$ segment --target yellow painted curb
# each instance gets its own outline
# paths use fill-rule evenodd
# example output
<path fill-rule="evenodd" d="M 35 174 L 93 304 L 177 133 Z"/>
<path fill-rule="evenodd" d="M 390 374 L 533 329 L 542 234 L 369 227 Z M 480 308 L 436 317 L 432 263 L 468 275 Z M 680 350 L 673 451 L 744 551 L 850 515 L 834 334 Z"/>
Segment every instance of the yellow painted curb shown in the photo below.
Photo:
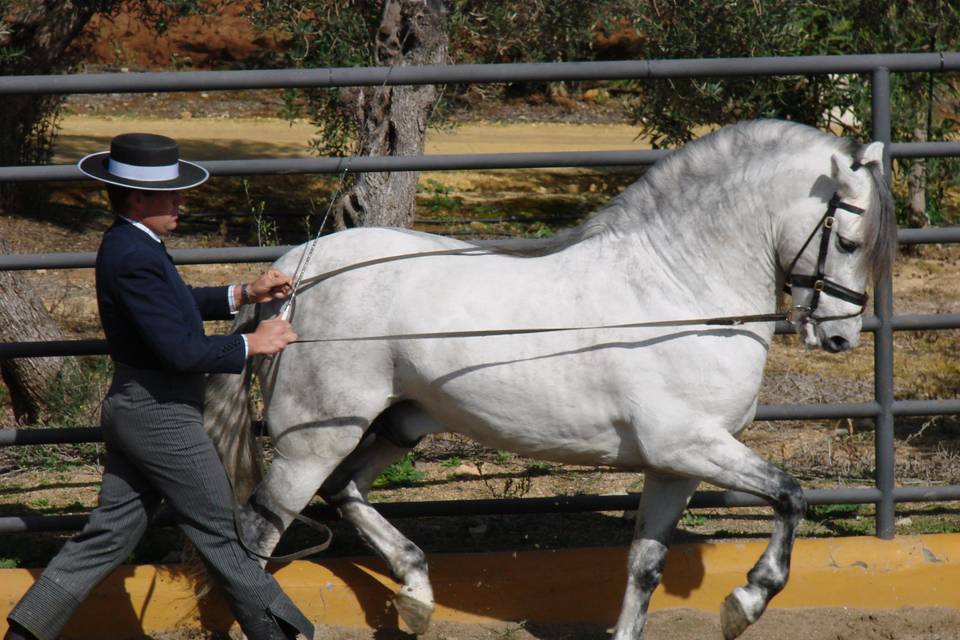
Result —
<path fill-rule="evenodd" d="M 429 559 L 437 603 L 434 619 L 467 622 L 498 620 L 526 620 L 547 623 L 582 621 L 611 625 L 616 619 L 625 586 L 626 547 L 528 552 L 471 554 L 436 554 Z M 908 606 L 960 608 L 960 534 L 902 536 L 890 542 L 866 537 L 798 541 L 794 552 L 790 583 L 771 605 L 778 608 L 825 607 L 893 608 Z M 232 617 L 216 592 L 198 603 L 191 580 L 176 566 L 122 566 L 100 585 L 78 611 L 65 632 L 65 638 L 125 638 L 181 626 L 227 629 Z M 276 571 L 276 578 L 308 617 L 320 624 L 378 628 L 397 627 L 398 621 L 390 600 L 397 586 L 377 558 L 295 562 Z M 729 542 L 717 544 L 674 545 L 670 552 L 662 583 L 651 602 L 651 610 L 679 607 L 716 611 L 729 590 L 745 581 L 745 574 L 764 550 L 764 542 Z M 0 594 L 3 618 L 39 574 L 36 570 L 0 569 Z"/>

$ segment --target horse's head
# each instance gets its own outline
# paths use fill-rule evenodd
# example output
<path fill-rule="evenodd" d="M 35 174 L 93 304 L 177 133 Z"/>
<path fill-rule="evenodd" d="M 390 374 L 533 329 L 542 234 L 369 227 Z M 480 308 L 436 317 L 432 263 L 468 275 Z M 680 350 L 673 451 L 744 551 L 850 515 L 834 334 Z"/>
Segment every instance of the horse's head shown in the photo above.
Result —
<path fill-rule="evenodd" d="M 816 182 L 799 216 L 793 216 L 788 228 L 788 236 L 781 249 L 781 263 L 784 267 L 785 288 L 792 296 L 792 317 L 797 324 L 804 342 L 809 347 L 820 347 L 831 352 L 841 352 L 857 346 L 862 325 L 862 314 L 867 303 L 867 287 L 871 276 L 875 281 L 888 271 L 893 258 L 896 230 L 891 196 L 883 175 L 883 145 L 878 141 L 862 148 L 858 156 L 851 159 L 837 153 L 831 156 L 829 177 L 823 176 Z"/>

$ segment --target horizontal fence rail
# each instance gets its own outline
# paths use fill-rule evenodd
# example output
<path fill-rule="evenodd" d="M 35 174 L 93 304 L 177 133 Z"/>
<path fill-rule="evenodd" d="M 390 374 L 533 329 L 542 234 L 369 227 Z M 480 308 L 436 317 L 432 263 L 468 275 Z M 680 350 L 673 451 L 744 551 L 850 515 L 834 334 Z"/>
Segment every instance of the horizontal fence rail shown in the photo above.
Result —
<path fill-rule="evenodd" d="M 891 143 L 889 121 L 889 73 L 960 71 L 960 53 L 927 53 L 692 60 L 671 60 L 363 68 L 295 69 L 252 71 L 127 73 L 0 77 L 0 95 L 196 91 L 314 87 L 584 80 L 737 77 L 772 75 L 869 74 L 873 84 L 873 138 L 886 142 L 888 158 L 960 157 L 960 142 Z M 877 505 L 877 536 L 893 537 L 892 503 L 960 499 L 960 486 L 893 487 L 893 417 L 960 413 L 960 400 L 893 400 L 892 395 L 892 331 L 960 328 L 960 314 L 892 315 L 890 282 L 878 283 L 876 315 L 864 318 L 863 330 L 875 333 L 876 401 L 826 404 L 766 405 L 758 408 L 756 420 L 873 418 L 877 423 L 877 488 L 806 491 L 809 504 L 853 503 Z M 642 166 L 652 164 L 669 153 L 669 149 L 585 152 L 447 155 L 392 157 L 265 158 L 200 162 L 214 176 L 359 173 L 378 171 L 424 171 L 574 167 Z M 628 510 L 637 508 L 639 493 L 610 496 L 583 496 L 529 499 L 375 504 L 386 517 Z M 99 428 L 72 428 L 18 429 L 0 431 L 0 446 L 100 442 Z M 199 264 L 273 261 L 291 247 L 262 247 L 171 251 L 177 264 Z M 103 340 L 75 340 L 40 343 L 0 344 L 0 358 L 104 354 Z M 92 268 L 93 253 L 0 255 L 0 270 Z M 0 167 L 0 181 L 72 181 L 88 179 L 73 165 Z M 69 530 L 83 526 L 85 515 L 0 517 L 0 532 Z M 735 492 L 697 492 L 690 505 L 694 508 L 709 508 L 765 505 L 757 497 Z M 903 245 L 960 242 L 960 228 L 899 229 L 898 238 Z M 793 331 L 787 323 L 777 323 L 778 334 Z M 334 517 L 328 510 L 320 509 L 320 517 Z"/>
<path fill-rule="evenodd" d="M 453 517 L 500 515 L 520 515 L 617 511 L 630 512 L 637 509 L 642 493 L 627 493 L 612 495 L 562 496 L 538 498 L 505 498 L 474 500 L 426 501 L 391 503 L 372 503 L 373 507 L 386 518 Z M 86 514 L 65 515 L 29 515 L 0 517 L 0 533 L 77 531 L 84 526 L 88 518 Z M 804 490 L 804 497 L 809 505 L 840 504 L 874 504 L 881 496 L 880 490 L 871 488 L 852 488 L 827 490 Z M 748 493 L 727 491 L 700 491 L 694 495 L 688 506 L 693 509 L 709 509 L 769 506 L 765 501 Z M 901 487 L 894 490 L 893 501 L 900 503 L 960 500 L 960 485 L 938 487 Z M 326 505 L 310 505 L 303 512 L 310 517 L 323 521 L 339 520 L 336 510 Z M 161 512 L 153 520 L 154 525 L 171 525 L 175 522 L 169 512 Z"/>
<path fill-rule="evenodd" d="M 260 247 L 236 247 L 169 250 L 170 254 L 176 264 L 185 265 L 273 262 L 298 245 L 279 245 Z M 15 254 L 0 255 L 0 270 L 72 269 L 81 268 L 93 268 L 95 264 L 96 252 L 76 252 L 68 253 Z M 898 232 L 898 243 L 905 245 L 960 242 L 960 227 L 943 228 L 901 229 Z M 485 245 L 485 240 L 478 240 L 473 243 L 481 246 Z"/>
<path fill-rule="evenodd" d="M 8 76 L 0 79 L 0 95 L 21 94 L 127 93 L 253 89 L 266 89 L 464 83 L 468 84 L 597 80 L 833 74 L 853 73 L 869 74 L 880 68 L 895 72 L 939 72 L 960 70 L 960 53 L 939 53 L 885 54 L 838 56 L 816 56 L 579 62 L 442 65 L 353 68 L 292 69 L 229 71 L 165 72 L 79 74 L 56 76 Z"/>
<path fill-rule="evenodd" d="M 481 170 L 535 168 L 583 168 L 650 165 L 669 154 L 669 150 L 640 150 L 584 152 L 546 152 L 483 154 L 446 154 L 392 157 L 368 156 L 307 158 L 302 157 L 209 161 L 196 161 L 214 176 L 287 175 L 300 174 L 330 174 L 403 171 L 428 171 Z M 0 182 L 37 182 L 90 180 L 74 164 L 63 165 L 0 167 Z M 938 157 L 960 156 L 960 142 L 930 142 L 926 143 L 896 143 L 891 146 L 891 156 L 895 158 Z"/>

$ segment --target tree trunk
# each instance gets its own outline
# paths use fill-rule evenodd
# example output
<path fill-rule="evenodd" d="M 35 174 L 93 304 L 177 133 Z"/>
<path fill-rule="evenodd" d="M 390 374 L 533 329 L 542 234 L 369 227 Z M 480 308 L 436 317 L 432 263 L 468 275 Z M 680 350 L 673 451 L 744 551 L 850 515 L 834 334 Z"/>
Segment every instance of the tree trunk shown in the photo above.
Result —
<path fill-rule="evenodd" d="M 921 158 L 909 160 L 909 168 L 906 177 L 908 192 L 908 199 L 905 209 L 905 218 L 908 228 L 923 228 L 929 225 L 929 218 L 927 214 L 925 160 Z M 925 142 L 927 138 L 927 132 L 925 127 L 922 123 L 914 128 L 914 140 L 918 142 Z M 922 253 L 921 245 L 904 245 L 904 253 L 911 255 L 918 255 Z"/>
<path fill-rule="evenodd" d="M 68 55 L 68 49 L 94 14 L 118 4 L 118 0 L 98 0 L 81 2 L 77 0 L 15 0 L 0 37 L 0 47 L 12 55 L 0 57 L 0 75 L 41 75 L 68 69 L 74 56 Z M 64 97 L 57 95 L 4 96 L 0 117 L 0 167 L 48 163 L 51 156 L 57 116 Z M 21 211 L 26 205 L 42 202 L 37 183 L 0 183 L 0 208 Z"/>
<path fill-rule="evenodd" d="M 0 299 L 4 300 L 0 308 L 0 343 L 61 340 L 63 336 L 58 326 L 50 316 L 39 297 L 33 292 L 23 275 L 16 271 L 0 271 Z M 0 360 L 0 374 L 9 391 L 16 419 L 20 423 L 33 423 L 48 414 L 48 392 L 50 385 L 61 371 L 65 372 L 75 365 L 71 361 L 57 357 Z M 8 245 L 0 239 L 0 253 L 8 254 Z"/>
<path fill-rule="evenodd" d="M 395 156 L 418 155 L 422 153 L 428 118 L 437 100 L 437 88 L 432 85 L 367 87 L 344 90 L 344 102 L 354 105 L 359 125 L 358 156 Z M 385 0 L 380 27 L 375 42 L 375 63 L 381 66 L 440 64 L 446 62 L 448 45 L 446 23 L 449 10 L 441 0 Z M 334 207 L 334 223 L 337 230 L 360 226 L 410 226 L 413 219 L 416 188 L 420 172 L 361 173 Z"/>
<path fill-rule="evenodd" d="M 6 17 L 5 28 L 0 34 L 0 46 L 10 55 L 0 58 L 0 75 L 47 74 L 69 68 L 70 57 L 66 51 L 95 13 L 115 6 L 119 0 L 14 0 Z M 62 100 L 61 96 L 25 95 L 5 97 L 0 112 L 0 166 L 14 166 L 45 163 L 50 160 L 57 113 Z M 63 335 L 21 273 L 0 271 L 0 342 L 40 341 L 63 339 Z M 17 422 L 34 423 L 48 414 L 48 390 L 62 369 L 76 365 L 63 358 L 25 358 L 0 361 L 0 376 L 8 388 Z M 21 211 L 44 201 L 37 184 L 0 183 L 0 209 Z M 0 253 L 8 253 L 8 246 L 0 239 Z"/>

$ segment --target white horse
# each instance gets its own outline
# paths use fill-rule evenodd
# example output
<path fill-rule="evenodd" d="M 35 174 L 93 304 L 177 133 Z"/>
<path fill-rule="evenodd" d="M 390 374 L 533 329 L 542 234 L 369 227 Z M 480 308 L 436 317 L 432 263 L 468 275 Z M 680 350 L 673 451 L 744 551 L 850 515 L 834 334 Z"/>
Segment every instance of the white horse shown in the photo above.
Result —
<path fill-rule="evenodd" d="M 761 496 L 773 506 L 777 520 L 768 546 L 742 585 L 729 595 L 720 609 L 724 636 L 733 639 L 756 620 L 787 581 L 792 542 L 806 506 L 799 483 L 737 441 L 736 434 L 752 421 L 774 324 L 762 315 L 774 313 L 781 288 L 789 285 L 806 344 L 837 353 L 857 345 L 868 277 L 886 274 L 894 255 L 895 231 L 891 198 L 882 173 L 882 143 L 862 145 L 805 126 L 779 121 L 754 121 L 721 129 L 672 153 L 578 227 L 549 239 L 519 245 L 485 246 L 408 230 L 365 228 L 334 234 L 290 251 L 274 267 L 293 274 L 302 261 L 305 276 L 293 306 L 292 322 L 304 343 L 291 345 L 278 357 L 253 364 L 264 394 L 266 423 L 277 452 L 265 478 L 253 492 L 247 388 L 250 376 L 213 375 L 208 386 L 207 426 L 240 484 L 242 534 L 261 554 L 272 551 L 287 526 L 318 490 L 385 560 L 402 586 L 395 599 L 401 617 L 415 633 L 425 630 L 434 605 L 425 556 L 366 501 L 373 479 L 428 434 L 452 430 L 494 448 L 561 463 L 604 465 L 646 473 L 635 534 L 629 553 L 627 586 L 614 639 L 642 639 L 649 599 L 660 579 L 672 531 L 700 481 Z M 279 309 L 276 305 L 242 311 L 235 326 L 242 331 Z M 747 315 L 744 323 L 714 324 L 709 318 Z"/>

